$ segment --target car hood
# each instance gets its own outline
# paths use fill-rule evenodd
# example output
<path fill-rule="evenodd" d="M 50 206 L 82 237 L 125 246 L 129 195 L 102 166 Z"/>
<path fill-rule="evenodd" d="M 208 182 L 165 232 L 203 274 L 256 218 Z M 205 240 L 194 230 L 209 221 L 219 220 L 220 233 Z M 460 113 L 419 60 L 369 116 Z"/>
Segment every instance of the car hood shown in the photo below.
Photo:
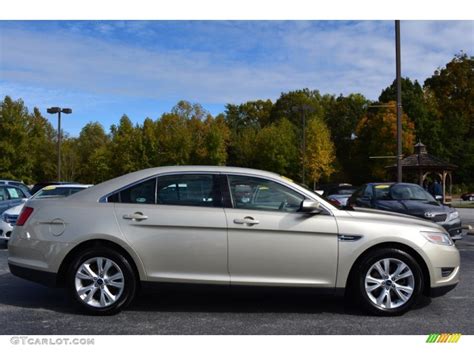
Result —
<path fill-rule="evenodd" d="M 406 225 L 413 225 L 426 227 L 431 229 L 435 229 L 442 230 L 442 228 L 436 224 L 428 220 L 404 214 L 386 211 L 372 209 L 355 207 L 357 208 L 353 210 L 345 210 L 350 216 L 359 219 L 366 219 L 370 220 L 383 222 L 388 223 L 394 223 Z"/>
<path fill-rule="evenodd" d="M 384 200 L 380 200 L 375 203 L 377 209 L 387 210 L 395 212 L 408 214 L 422 218 L 424 218 L 426 212 L 443 213 L 447 214 L 454 211 L 454 209 L 448 206 L 442 205 L 435 203 L 426 201 L 410 200 L 394 200 L 388 201 Z"/>

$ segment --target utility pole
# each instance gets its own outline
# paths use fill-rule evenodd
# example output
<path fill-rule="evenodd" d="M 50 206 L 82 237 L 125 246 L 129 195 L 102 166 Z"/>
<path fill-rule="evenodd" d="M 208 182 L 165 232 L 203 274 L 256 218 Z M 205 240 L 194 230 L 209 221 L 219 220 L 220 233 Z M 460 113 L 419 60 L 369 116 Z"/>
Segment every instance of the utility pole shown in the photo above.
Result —
<path fill-rule="evenodd" d="M 397 182 L 402 182 L 402 110 L 401 87 L 401 73 L 400 38 L 400 20 L 395 20 L 396 52 L 396 71 L 397 93 Z"/>

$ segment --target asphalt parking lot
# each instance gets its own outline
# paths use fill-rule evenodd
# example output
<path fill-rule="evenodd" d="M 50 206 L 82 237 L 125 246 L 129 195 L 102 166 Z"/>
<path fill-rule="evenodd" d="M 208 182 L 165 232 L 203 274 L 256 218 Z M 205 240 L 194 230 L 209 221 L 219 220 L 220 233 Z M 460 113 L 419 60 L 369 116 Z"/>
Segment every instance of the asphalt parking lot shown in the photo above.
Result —
<path fill-rule="evenodd" d="M 47 288 L 15 277 L 9 273 L 7 263 L 8 250 L 0 249 L 0 333 L 5 335 L 28 334 L 78 335 L 137 334 L 388 334 L 417 334 L 424 335 L 435 332 L 474 334 L 474 235 L 466 235 L 465 239 L 457 243 L 462 259 L 462 279 L 458 287 L 443 297 L 432 299 L 424 298 L 417 308 L 400 317 L 384 318 L 367 316 L 340 298 L 321 297 L 305 293 L 269 292 L 233 292 L 229 291 L 211 292 L 188 292 L 145 290 L 139 295 L 131 307 L 118 315 L 107 317 L 95 317 L 78 314 L 68 301 L 64 290 Z M 469 221 L 474 227 L 474 209 L 466 212 Z"/>

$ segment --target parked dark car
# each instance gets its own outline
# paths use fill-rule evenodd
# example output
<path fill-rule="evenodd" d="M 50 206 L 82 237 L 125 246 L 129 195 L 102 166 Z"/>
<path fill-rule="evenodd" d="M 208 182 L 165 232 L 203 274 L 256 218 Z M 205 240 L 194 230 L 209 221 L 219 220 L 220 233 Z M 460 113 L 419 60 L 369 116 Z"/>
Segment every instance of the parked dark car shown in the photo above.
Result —
<path fill-rule="evenodd" d="M 444 227 L 453 240 L 462 239 L 462 227 L 458 212 L 454 208 L 440 203 L 430 194 L 418 185 L 406 183 L 369 183 L 364 185 L 354 192 L 348 201 L 348 207 L 353 208 L 370 208 L 406 214 L 421 218 L 430 220 Z"/>
<path fill-rule="evenodd" d="M 33 195 L 38 191 L 47 186 L 56 185 L 74 184 L 78 184 L 74 182 L 67 182 L 49 181 L 42 181 L 44 182 L 40 182 L 34 185 L 30 192 L 31 194 L 32 195 Z"/>
<path fill-rule="evenodd" d="M 462 195 L 461 196 L 462 200 L 467 201 L 474 201 L 474 193 L 466 193 Z"/>

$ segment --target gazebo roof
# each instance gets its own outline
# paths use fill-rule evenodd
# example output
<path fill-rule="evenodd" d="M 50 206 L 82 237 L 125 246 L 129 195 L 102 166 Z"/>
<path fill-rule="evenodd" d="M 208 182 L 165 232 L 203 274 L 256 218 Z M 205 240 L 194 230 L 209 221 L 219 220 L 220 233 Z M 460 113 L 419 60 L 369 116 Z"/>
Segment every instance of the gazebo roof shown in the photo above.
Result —
<path fill-rule="evenodd" d="M 428 153 L 425 145 L 420 142 L 415 145 L 415 153 L 402 159 L 402 167 L 408 170 L 417 170 L 421 169 L 440 170 L 440 171 L 445 170 L 451 171 L 456 169 L 458 167 L 456 165 L 449 163 L 436 156 L 429 154 Z M 390 169 L 396 168 L 396 165 L 391 165 L 386 167 Z"/>

